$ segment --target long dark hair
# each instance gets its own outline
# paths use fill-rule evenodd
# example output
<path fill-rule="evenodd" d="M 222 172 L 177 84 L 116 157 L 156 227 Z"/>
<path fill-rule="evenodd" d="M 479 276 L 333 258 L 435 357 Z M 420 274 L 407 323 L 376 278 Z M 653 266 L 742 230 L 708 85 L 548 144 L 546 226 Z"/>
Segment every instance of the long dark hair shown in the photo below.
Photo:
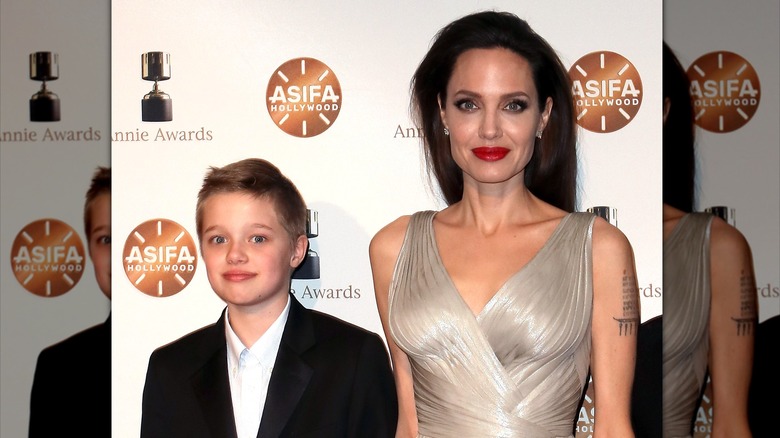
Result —
<path fill-rule="evenodd" d="M 429 173 L 434 176 L 448 205 L 460 201 L 463 193 L 463 174 L 452 157 L 448 138 L 443 133 L 443 123 L 440 117 L 438 98 L 445 105 L 446 89 L 458 57 L 468 49 L 500 47 L 508 49 L 528 60 L 539 98 L 538 104 L 541 112 L 548 97 L 553 100 L 553 107 L 543 138 L 535 141 L 533 155 L 525 170 L 525 184 L 534 195 L 557 207 L 570 212 L 575 209 L 577 182 L 576 126 L 570 80 L 567 72 L 554 49 L 523 20 L 509 12 L 485 11 L 465 16 L 447 25 L 436 34 L 433 44 L 413 75 L 411 86 L 412 101 L 410 107 L 414 120 L 423 131 L 425 160 Z"/>
<path fill-rule="evenodd" d="M 694 143 L 695 139 L 694 111 L 690 90 L 690 82 L 686 72 L 670 47 L 664 41 L 663 46 L 663 97 L 670 100 L 670 106 L 663 128 L 663 202 L 684 212 L 693 212 L 695 199 L 695 177 L 696 169 Z"/>

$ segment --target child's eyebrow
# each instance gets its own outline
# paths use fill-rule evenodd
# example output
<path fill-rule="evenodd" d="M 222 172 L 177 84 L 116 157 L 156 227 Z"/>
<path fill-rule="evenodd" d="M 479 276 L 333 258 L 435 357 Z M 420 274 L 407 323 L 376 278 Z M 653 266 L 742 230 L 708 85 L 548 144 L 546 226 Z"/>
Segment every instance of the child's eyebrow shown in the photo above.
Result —
<path fill-rule="evenodd" d="M 273 232 L 274 228 L 268 225 L 261 223 L 253 223 L 249 225 L 249 228 L 256 229 L 263 229 L 268 230 Z M 217 229 L 224 228 L 219 224 L 214 224 L 203 229 L 204 234 L 205 233 Z"/>
<path fill-rule="evenodd" d="M 203 233 L 211 231 L 219 227 L 217 226 L 219 225 L 214 225 L 207 227 L 203 229 Z"/>

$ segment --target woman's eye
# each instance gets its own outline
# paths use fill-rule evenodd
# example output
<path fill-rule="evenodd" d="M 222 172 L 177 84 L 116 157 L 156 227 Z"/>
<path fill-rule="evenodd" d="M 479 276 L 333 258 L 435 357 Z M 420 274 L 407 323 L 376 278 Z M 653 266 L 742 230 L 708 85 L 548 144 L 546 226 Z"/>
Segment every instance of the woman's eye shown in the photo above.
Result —
<path fill-rule="evenodd" d="M 470 100 L 461 100 L 456 102 L 455 101 L 455 106 L 460 109 L 463 110 L 468 111 L 472 111 L 478 109 L 477 105 L 472 101 Z"/>
<path fill-rule="evenodd" d="M 513 101 L 509 103 L 508 103 L 505 108 L 510 111 L 515 112 L 520 112 L 526 109 L 528 105 L 527 102 L 523 101 Z"/>
<path fill-rule="evenodd" d="M 252 236 L 251 241 L 254 243 L 261 243 L 265 241 L 266 240 L 265 237 L 261 236 Z"/>

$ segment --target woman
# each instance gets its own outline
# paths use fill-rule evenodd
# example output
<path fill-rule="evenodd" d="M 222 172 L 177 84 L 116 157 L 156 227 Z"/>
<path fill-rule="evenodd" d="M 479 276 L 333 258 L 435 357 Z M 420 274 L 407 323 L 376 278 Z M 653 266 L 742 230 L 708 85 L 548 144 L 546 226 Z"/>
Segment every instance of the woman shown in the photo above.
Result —
<path fill-rule="evenodd" d="M 757 300 L 751 252 L 746 239 L 738 230 L 719 218 L 707 213 L 694 213 L 695 175 L 695 128 L 687 75 L 671 49 L 664 43 L 663 48 L 664 110 L 663 155 L 664 159 L 663 220 L 664 248 L 663 399 L 663 437 L 692 437 L 694 421 L 709 374 L 712 381 L 712 437 L 750 437 L 747 412 L 747 404 L 752 365 L 757 308 Z"/>
<path fill-rule="evenodd" d="M 391 352 L 399 400 L 398 437 L 496 436 L 571 437 L 590 366 L 598 407 L 595 436 L 631 437 L 629 402 L 633 373 L 639 308 L 633 256 L 629 242 L 617 228 L 590 214 L 574 212 L 576 184 L 576 132 L 568 74 L 552 48 L 523 21 L 510 13 L 488 11 L 465 16 L 442 29 L 412 78 L 412 110 L 423 132 L 426 162 L 449 206 L 438 212 L 429 211 L 401 217 L 382 228 L 372 239 L 369 250 L 379 313 Z"/>

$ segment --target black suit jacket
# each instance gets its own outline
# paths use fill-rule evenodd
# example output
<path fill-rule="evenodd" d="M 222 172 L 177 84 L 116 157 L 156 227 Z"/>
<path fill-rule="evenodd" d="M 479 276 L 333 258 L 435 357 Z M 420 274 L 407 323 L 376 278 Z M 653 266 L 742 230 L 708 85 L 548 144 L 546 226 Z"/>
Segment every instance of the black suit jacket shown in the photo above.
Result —
<path fill-rule="evenodd" d="M 262 419 L 257 436 L 261 438 L 292 437 L 338 437 L 377 438 L 394 436 L 397 419 L 397 401 L 393 377 L 385 344 L 378 335 L 323 313 L 307 309 L 291 295 L 291 306 L 270 381 Z M 150 357 L 143 397 L 141 438 L 236 438 L 236 432 L 228 376 L 224 312 L 218 321 L 155 350 Z"/>
<path fill-rule="evenodd" d="M 89 438 L 107 438 L 111 436 L 111 319 L 110 314 L 105 322 L 82 331 L 41 351 L 37 360 L 31 394 L 29 428 L 29 438 L 64 436 L 75 436 Z M 88 400 L 88 403 L 76 403 L 75 399 Z"/>
<path fill-rule="evenodd" d="M 755 345 L 752 376 L 749 390 L 748 413 L 750 426 L 753 438 L 768 438 L 777 436 L 777 414 L 780 410 L 780 377 L 778 377 L 778 361 L 777 357 L 778 341 L 780 337 L 780 315 L 776 315 L 756 325 Z"/>
<path fill-rule="evenodd" d="M 662 355 L 663 319 L 661 314 L 646 321 L 639 326 L 637 340 L 637 353 L 634 378 L 631 397 L 631 419 L 636 438 L 662 438 L 662 382 L 663 378 L 662 365 Z"/>

